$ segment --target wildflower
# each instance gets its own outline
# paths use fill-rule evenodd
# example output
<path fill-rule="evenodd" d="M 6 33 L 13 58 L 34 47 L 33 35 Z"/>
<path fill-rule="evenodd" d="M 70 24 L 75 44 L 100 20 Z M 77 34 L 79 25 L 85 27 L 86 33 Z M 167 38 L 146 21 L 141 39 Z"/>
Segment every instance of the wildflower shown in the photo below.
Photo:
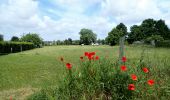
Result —
<path fill-rule="evenodd" d="M 133 84 L 129 84 L 128 86 L 128 90 L 135 90 L 135 85 Z"/>
<path fill-rule="evenodd" d="M 66 63 L 66 66 L 69 71 L 72 67 L 73 66 L 69 63 Z"/>
<path fill-rule="evenodd" d="M 146 73 L 150 72 L 149 71 L 146 67 L 141 69 Z"/>
<path fill-rule="evenodd" d="M 124 57 L 126 56 L 122 57 L 122 62 L 126 62 L 126 57 Z"/>
<path fill-rule="evenodd" d="M 92 55 L 88 55 L 88 59 L 91 60 L 93 59 L 93 56 Z"/>
<path fill-rule="evenodd" d="M 95 52 L 88 53 L 91 55 L 94 56 L 95 54 Z"/>
<path fill-rule="evenodd" d="M 99 56 L 97 56 L 96 55 L 95 60 L 98 60 L 99 58 Z"/>
<path fill-rule="evenodd" d="M 122 71 L 126 71 L 127 69 L 128 68 L 124 65 L 122 65 L 121 68 Z"/>
<path fill-rule="evenodd" d="M 133 80 L 137 80 L 137 76 L 135 74 L 131 74 L 132 81 Z"/>
<path fill-rule="evenodd" d="M 87 52 L 85 52 L 84 55 L 87 56 L 90 54 Z"/>
<path fill-rule="evenodd" d="M 154 86 L 154 80 L 149 80 L 147 81 L 148 85 L 152 86 L 153 84 Z"/>
<path fill-rule="evenodd" d="M 12 96 L 10 96 L 10 100 L 14 99 L 12 97 Z"/>
<path fill-rule="evenodd" d="M 63 56 L 62 58 L 61 56 L 60 61 L 62 61 L 63 63 L 64 59 Z"/>

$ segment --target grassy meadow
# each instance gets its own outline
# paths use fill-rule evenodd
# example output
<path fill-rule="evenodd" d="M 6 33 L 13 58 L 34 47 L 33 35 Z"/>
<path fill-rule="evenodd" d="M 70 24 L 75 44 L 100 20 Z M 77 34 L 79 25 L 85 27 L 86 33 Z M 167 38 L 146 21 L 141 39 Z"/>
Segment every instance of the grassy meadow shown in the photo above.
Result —
<path fill-rule="evenodd" d="M 12 96 L 18 100 L 19 99 L 24 99 L 29 95 L 41 89 L 41 88 L 45 88 L 55 86 L 57 85 L 58 80 L 64 71 L 65 67 L 61 61 L 60 62 L 60 57 L 63 57 L 65 62 L 68 62 L 73 64 L 73 68 L 77 68 L 79 64 L 80 60 L 79 56 L 83 56 L 85 51 L 94 51 L 100 58 L 113 59 L 111 60 L 116 61 L 118 60 L 119 48 L 118 46 L 112 46 L 114 47 L 108 46 L 47 46 L 45 47 L 27 51 L 0 56 L 0 100 L 7 99 L 11 96 Z M 125 46 L 125 56 L 127 57 L 127 61 L 129 65 L 130 66 L 134 66 L 138 63 L 141 58 L 143 58 L 146 63 L 147 61 L 147 67 L 153 67 L 154 76 L 155 76 L 157 80 L 156 80 L 155 84 L 157 84 L 157 82 L 162 82 L 162 84 L 167 90 L 165 91 L 170 92 L 170 86 L 167 85 L 170 84 L 170 49 L 166 48 L 155 48 L 147 46 Z"/>

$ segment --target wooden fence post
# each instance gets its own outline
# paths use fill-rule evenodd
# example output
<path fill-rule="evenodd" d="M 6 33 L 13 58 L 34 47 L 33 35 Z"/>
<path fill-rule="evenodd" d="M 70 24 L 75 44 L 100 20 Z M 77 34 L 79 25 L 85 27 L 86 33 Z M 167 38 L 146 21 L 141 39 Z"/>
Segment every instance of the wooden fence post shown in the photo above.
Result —
<path fill-rule="evenodd" d="M 124 36 L 120 38 L 119 41 L 119 64 L 122 64 L 122 58 L 124 55 L 124 46 L 125 36 Z"/>
<path fill-rule="evenodd" d="M 21 43 L 20 50 L 22 53 L 22 45 Z"/>
<path fill-rule="evenodd" d="M 13 52 L 13 48 L 11 46 L 11 54 Z"/>

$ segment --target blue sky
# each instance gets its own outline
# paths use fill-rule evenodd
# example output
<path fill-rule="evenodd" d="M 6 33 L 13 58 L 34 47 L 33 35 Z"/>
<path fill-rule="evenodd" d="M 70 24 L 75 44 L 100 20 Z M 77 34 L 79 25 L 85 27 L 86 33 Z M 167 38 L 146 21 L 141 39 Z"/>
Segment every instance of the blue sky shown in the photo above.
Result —
<path fill-rule="evenodd" d="M 17 36 L 21 37 L 24 33 L 25 34 L 29 32 L 33 32 L 37 33 L 45 40 L 63 40 L 67 38 L 79 39 L 79 31 L 83 28 L 88 28 L 93 30 L 93 32 L 97 34 L 98 38 L 104 39 L 107 35 L 110 30 L 122 21 L 128 28 L 135 24 L 139 25 L 144 19 L 148 18 L 161 19 L 165 20 L 166 24 L 170 27 L 170 0 L 0 0 L 0 34 L 4 35 L 5 40 L 9 40 L 13 36 Z"/>

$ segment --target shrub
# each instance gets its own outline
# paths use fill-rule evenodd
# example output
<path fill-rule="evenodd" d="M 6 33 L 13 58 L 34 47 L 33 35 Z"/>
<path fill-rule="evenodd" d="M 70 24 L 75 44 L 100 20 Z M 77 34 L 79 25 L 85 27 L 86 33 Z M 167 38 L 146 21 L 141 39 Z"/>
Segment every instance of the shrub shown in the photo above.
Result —
<path fill-rule="evenodd" d="M 127 100 L 136 98 L 140 98 L 141 92 L 139 91 L 144 91 L 140 89 L 143 88 L 141 89 L 148 87 L 148 89 L 148 90 L 143 93 L 145 95 L 154 93 L 154 80 L 152 79 L 148 79 L 152 76 L 146 73 L 150 73 L 149 69 L 145 67 L 141 66 L 140 66 L 135 70 L 131 70 L 129 66 L 126 66 L 126 57 L 122 57 L 122 64 L 123 65 L 119 66 L 118 62 L 114 63 L 107 59 L 103 59 L 98 56 L 95 55 L 95 51 L 90 53 L 86 52 L 84 57 L 80 57 L 81 62 L 80 67 L 76 70 L 73 68 L 76 66 L 72 66 L 72 64 L 65 62 L 64 61 L 62 57 L 62 62 L 65 64 L 66 68 L 66 72 L 64 73 L 60 83 L 55 91 L 55 98 L 58 100 L 77 100 L 81 99 L 86 100 L 100 99 L 105 100 L 111 99 L 120 100 Z M 138 80 L 139 75 L 140 79 Z M 150 89 L 149 87 L 153 86 Z"/>
<path fill-rule="evenodd" d="M 11 53 L 11 51 L 15 53 L 16 52 L 20 52 L 22 48 L 22 51 L 33 49 L 34 47 L 33 43 L 27 42 L 0 42 L 0 53 L 3 53 L 1 54 L 6 53 Z"/>
<path fill-rule="evenodd" d="M 169 49 L 170 45 L 170 40 L 166 40 L 162 41 L 157 41 L 155 46 L 158 47 L 168 47 Z"/>
<path fill-rule="evenodd" d="M 114 61 L 107 58 L 101 58 L 98 56 L 96 56 L 95 52 L 85 52 L 85 56 L 81 56 L 80 59 L 80 66 L 77 66 L 71 63 L 66 62 L 66 61 L 67 60 L 62 57 L 60 58 L 61 64 L 62 65 L 63 63 L 63 68 L 65 68 L 65 72 L 61 75 L 61 79 L 58 83 L 57 88 L 50 89 L 50 92 L 48 89 L 44 90 L 32 95 L 29 100 L 40 100 L 38 99 L 45 100 L 97 100 L 95 99 L 104 100 L 149 100 L 154 99 L 156 100 L 169 98 L 169 84 L 164 81 L 160 80 L 160 78 L 162 79 L 163 78 L 168 79 L 166 78 L 167 76 L 163 74 L 170 72 L 167 70 L 161 70 L 156 68 L 159 68 L 155 66 L 151 66 L 151 62 L 148 58 L 146 62 L 144 59 L 144 55 L 143 52 L 141 58 L 138 63 L 135 63 L 131 65 L 129 64 L 130 60 L 127 61 L 126 57 L 123 57 L 120 65 L 117 61 L 115 63 Z M 155 74 L 155 71 L 159 73 Z M 160 68 L 161 66 L 158 67 Z"/>

